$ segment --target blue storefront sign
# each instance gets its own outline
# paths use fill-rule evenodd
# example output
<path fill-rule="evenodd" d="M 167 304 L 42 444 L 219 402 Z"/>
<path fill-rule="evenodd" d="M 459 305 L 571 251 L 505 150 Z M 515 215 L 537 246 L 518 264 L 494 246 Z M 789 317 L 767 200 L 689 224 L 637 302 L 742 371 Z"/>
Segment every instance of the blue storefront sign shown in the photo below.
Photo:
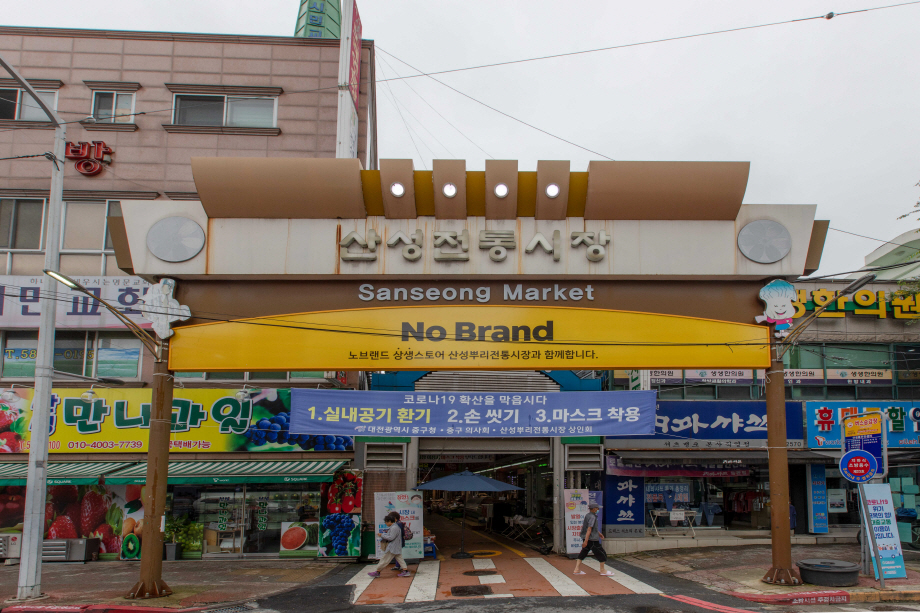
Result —
<path fill-rule="evenodd" d="M 766 447 L 767 437 L 767 420 L 766 403 L 759 401 L 658 401 L 654 435 L 623 438 L 608 435 L 606 447 L 614 449 L 660 448 L 665 449 L 707 449 L 711 450 Z M 802 402 L 786 402 L 786 415 L 787 446 L 791 448 L 803 448 Z"/>
<path fill-rule="evenodd" d="M 837 452 L 841 447 L 841 422 L 848 416 L 873 411 L 882 411 L 888 415 L 887 426 L 887 448 L 899 448 L 920 447 L 920 403 L 891 401 L 879 402 L 833 401 L 810 401 L 805 403 L 807 446 L 813 449 L 831 449 Z"/>
<path fill-rule="evenodd" d="M 644 477 L 626 477 L 607 475 L 605 486 L 605 513 L 604 518 L 605 536 L 613 538 L 645 537 L 645 500 L 644 496 L 645 482 Z"/>
<path fill-rule="evenodd" d="M 822 464 L 807 464 L 806 469 L 808 500 L 808 529 L 811 534 L 824 534 L 829 532 L 827 487 L 826 480 L 826 467 Z"/>
<path fill-rule="evenodd" d="M 513 393 L 415 392 L 292 389 L 291 394 L 291 413 L 289 432 L 346 435 L 442 437 L 449 436 L 501 437 L 650 435 L 654 431 L 656 391 Z"/>

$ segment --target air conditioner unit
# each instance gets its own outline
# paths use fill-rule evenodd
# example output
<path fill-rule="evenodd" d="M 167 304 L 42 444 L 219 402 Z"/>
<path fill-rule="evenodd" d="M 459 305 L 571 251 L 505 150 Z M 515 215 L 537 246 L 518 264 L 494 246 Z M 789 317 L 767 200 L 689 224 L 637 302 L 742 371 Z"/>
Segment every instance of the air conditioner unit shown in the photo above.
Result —
<path fill-rule="evenodd" d="M 22 535 L 17 533 L 0 535 L 0 559 L 17 559 L 21 557 Z"/>
<path fill-rule="evenodd" d="M 405 470 L 406 466 L 406 443 L 366 443 L 365 452 L 365 469 L 371 471 Z"/>

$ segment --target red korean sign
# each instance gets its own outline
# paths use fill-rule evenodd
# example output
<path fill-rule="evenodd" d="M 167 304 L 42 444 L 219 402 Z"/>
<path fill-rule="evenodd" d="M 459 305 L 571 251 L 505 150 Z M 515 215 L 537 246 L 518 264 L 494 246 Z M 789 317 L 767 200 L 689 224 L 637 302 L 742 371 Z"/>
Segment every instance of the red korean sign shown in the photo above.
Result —
<path fill-rule="evenodd" d="M 351 49 L 350 56 L 349 79 L 349 90 L 353 99 L 357 113 L 359 105 L 361 58 L 362 32 L 362 26 L 358 11 L 357 4 L 353 4 Z"/>
<path fill-rule="evenodd" d="M 95 176 L 102 172 L 103 168 L 103 162 L 107 163 L 111 161 L 111 155 L 115 151 L 110 147 L 108 147 L 104 141 L 94 141 L 90 142 L 70 142 L 66 143 L 65 157 L 70 160 L 75 160 L 75 167 L 77 171 L 86 176 Z"/>

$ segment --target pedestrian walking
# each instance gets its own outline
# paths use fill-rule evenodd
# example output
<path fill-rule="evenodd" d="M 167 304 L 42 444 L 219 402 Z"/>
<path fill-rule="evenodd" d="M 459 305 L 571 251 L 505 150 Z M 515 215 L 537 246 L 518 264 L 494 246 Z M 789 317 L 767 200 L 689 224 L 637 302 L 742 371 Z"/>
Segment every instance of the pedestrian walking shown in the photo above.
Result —
<path fill-rule="evenodd" d="M 402 570 L 397 576 L 402 577 L 407 577 L 411 576 L 406 563 L 402 555 L 402 550 L 404 543 L 404 536 L 402 528 L 398 525 L 396 519 L 390 514 L 384 518 L 387 529 L 380 532 L 380 539 L 383 545 L 385 542 L 384 552 L 375 570 L 367 574 L 372 577 L 379 577 L 382 569 L 394 559 L 396 560 Z"/>
<path fill-rule="evenodd" d="M 575 567 L 574 574 L 579 575 L 587 574 L 580 569 L 581 563 L 591 551 L 600 564 L 599 570 L 601 576 L 610 576 L 615 573 L 605 569 L 605 564 L 607 556 L 600 539 L 601 529 L 600 521 L 597 516 L 599 508 L 598 502 L 591 502 L 587 505 L 589 510 L 584 519 L 580 535 L 583 540 L 582 548 L 577 558 Z"/>

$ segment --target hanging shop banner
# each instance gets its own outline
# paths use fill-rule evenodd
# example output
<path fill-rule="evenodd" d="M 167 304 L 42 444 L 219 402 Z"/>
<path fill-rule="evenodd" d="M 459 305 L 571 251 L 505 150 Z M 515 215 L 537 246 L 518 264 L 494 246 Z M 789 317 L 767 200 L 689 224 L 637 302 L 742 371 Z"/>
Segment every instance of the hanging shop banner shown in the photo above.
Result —
<path fill-rule="evenodd" d="M 645 483 L 645 502 L 648 504 L 664 504 L 669 511 L 675 503 L 689 504 L 690 500 L 690 483 L 659 483 L 655 484 Z"/>
<path fill-rule="evenodd" d="M 260 452 L 347 451 L 353 449 L 353 438 L 308 430 L 295 434 L 289 428 L 291 395 L 290 389 L 271 389 L 253 390 L 248 400 L 240 403 L 233 389 L 176 389 L 173 402 L 170 452 Z M 147 451 L 151 400 L 151 391 L 147 389 L 93 389 L 99 395 L 88 401 L 81 398 L 84 389 L 55 388 L 52 393 L 49 452 L 54 453 L 118 453 Z M 0 400 L 0 453 L 28 453 L 30 445 L 33 390 L 15 387 L 15 400 Z"/>
<path fill-rule="evenodd" d="M 403 548 L 403 559 L 422 559 L 424 555 L 423 503 L 421 494 L 414 491 L 403 491 L 401 492 L 378 492 L 374 494 L 375 512 L 375 535 L 376 545 L 373 557 L 379 560 L 383 555 L 386 545 L 379 537 L 380 533 L 385 533 L 388 529 L 384 520 L 385 516 L 392 512 L 398 513 L 401 521 L 412 533 L 412 539 L 406 539 Z"/>
<path fill-rule="evenodd" d="M 482 437 L 516 437 L 578 435 L 649 435 L 654 431 L 656 391 L 522 393 L 407 393 L 403 392 L 293 389 L 290 432 L 320 432 L 339 436 L 374 435 L 437 437 L 467 435 Z"/>
<path fill-rule="evenodd" d="M 658 401 L 654 434 L 650 436 L 619 437 L 615 435 L 608 435 L 605 446 L 612 449 L 732 449 L 765 448 L 767 444 L 767 418 L 766 403 L 761 401 Z M 803 448 L 802 402 L 786 402 L 786 416 L 787 448 Z"/>
<path fill-rule="evenodd" d="M 750 468 L 743 465 L 732 465 L 714 464 L 708 465 L 657 463 L 625 464 L 621 458 L 608 455 L 606 459 L 606 471 L 607 475 L 630 477 L 701 477 L 720 478 L 745 477 L 750 475 Z"/>
<path fill-rule="evenodd" d="M 361 522 L 363 493 L 363 471 L 342 469 L 336 472 L 331 483 L 322 483 L 320 491 L 318 557 L 355 557 L 361 554 Z"/>
<path fill-rule="evenodd" d="M 887 456 L 885 449 L 884 415 L 878 411 L 865 414 L 849 416 L 843 419 L 842 424 L 844 438 L 841 450 L 844 458 L 853 451 L 860 451 L 871 456 L 874 461 L 877 476 L 884 477 L 887 473 Z"/>
<path fill-rule="evenodd" d="M 891 490 L 889 484 L 865 484 L 860 486 L 860 492 L 868 509 L 868 514 L 875 537 L 875 542 L 881 562 L 883 576 L 887 579 L 892 578 L 906 578 L 906 572 L 900 540 L 896 524 L 896 517 L 893 504 Z M 872 556 L 874 572 L 877 580 L 879 571 L 874 556 Z"/>
<path fill-rule="evenodd" d="M 563 493 L 565 512 L 566 552 L 570 554 L 576 554 L 581 551 L 584 540 L 581 536 L 581 531 L 585 516 L 589 511 L 588 507 L 589 501 L 589 489 L 564 489 Z"/>
<path fill-rule="evenodd" d="M 807 464 L 806 469 L 808 504 L 808 525 L 809 533 L 816 534 L 824 534 L 829 532 L 828 511 L 828 495 L 825 468 L 824 464 Z"/>
<path fill-rule="evenodd" d="M 644 495 L 645 481 L 643 477 L 620 476 L 607 474 L 605 488 L 604 524 L 605 536 L 609 538 L 640 538 L 645 536 L 645 502 Z"/>
<path fill-rule="evenodd" d="M 38 329 L 40 316 L 40 296 L 43 280 L 43 276 L 0 276 L 0 328 Z M 124 324 L 97 301 L 81 293 L 57 283 L 54 290 L 56 294 L 56 324 L 58 328 L 81 329 L 124 328 Z M 142 327 L 149 328 L 152 324 L 140 316 L 139 303 L 150 285 L 139 277 L 73 277 L 92 293 L 116 307 L 130 319 Z"/>
<path fill-rule="evenodd" d="M 768 330 L 762 326 L 668 315 L 587 308 L 514 305 L 502 306 L 401 306 L 290 314 L 261 318 L 177 327 L 169 349 L 170 370 L 199 372 L 254 370 L 278 371 L 323 370 L 409 370 L 600 369 L 655 366 L 663 368 L 685 367 L 764 368 L 769 366 Z M 252 347 L 270 347 L 271 351 L 253 351 Z"/>
<path fill-rule="evenodd" d="M 841 423 L 847 416 L 869 412 L 884 412 L 888 415 L 886 431 L 888 448 L 920 448 L 920 402 L 912 401 L 884 401 L 880 402 L 870 401 L 861 402 L 851 401 L 810 401 L 805 403 L 805 407 L 808 447 L 814 449 L 830 449 L 837 451 L 841 446 Z"/>

